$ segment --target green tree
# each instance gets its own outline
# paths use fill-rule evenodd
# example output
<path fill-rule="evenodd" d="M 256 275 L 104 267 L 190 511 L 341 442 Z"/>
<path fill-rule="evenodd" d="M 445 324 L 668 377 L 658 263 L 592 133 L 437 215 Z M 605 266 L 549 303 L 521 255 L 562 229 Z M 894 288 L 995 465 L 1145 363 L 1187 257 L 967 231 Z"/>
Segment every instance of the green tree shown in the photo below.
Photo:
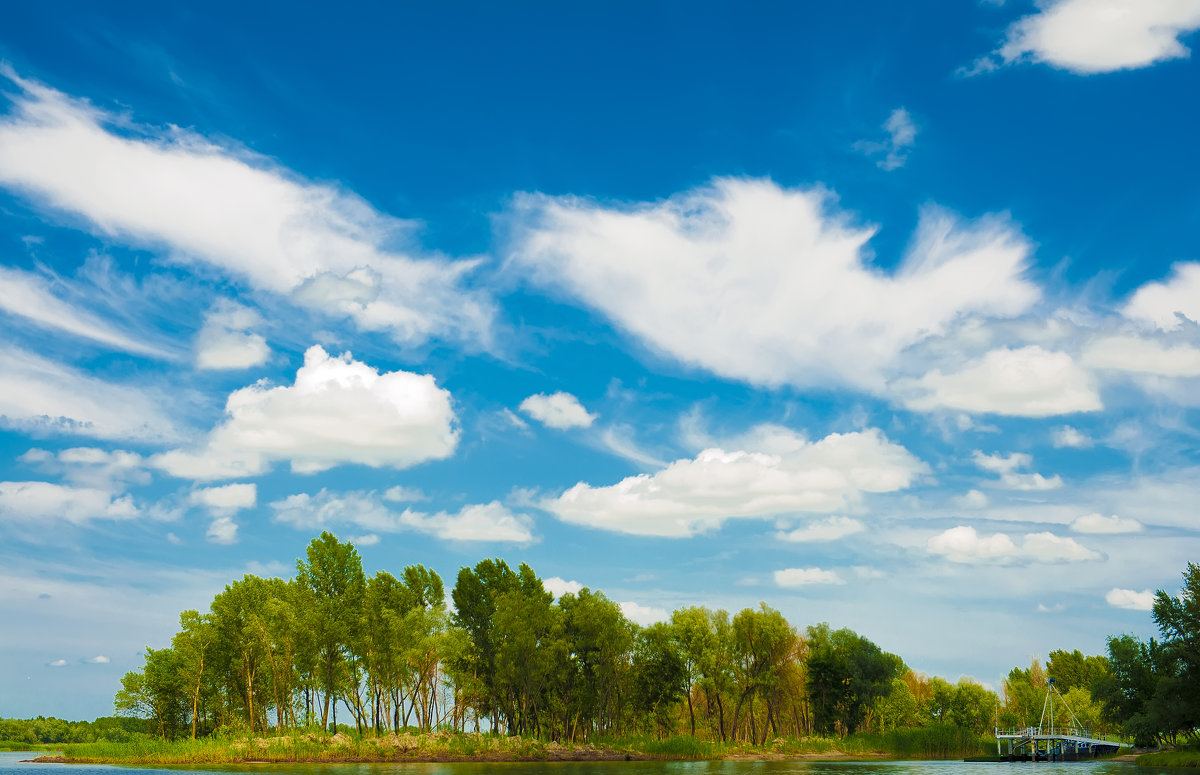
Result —
<path fill-rule="evenodd" d="M 889 694 L 893 679 L 903 674 L 903 662 L 896 656 L 882 651 L 876 644 L 848 629 L 830 631 L 828 625 L 823 624 L 809 628 L 810 653 L 807 666 L 808 670 L 807 687 L 813 710 L 814 725 L 818 731 L 830 734 L 840 730 L 848 735 L 859 729 L 869 711 L 879 698 Z"/>
<path fill-rule="evenodd" d="M 635 706 L 642 712 L 650 715 L 660 736 L 665 732 L 671 734 L 669 710 L 683 696 L 686 679 L 686 670 L 683 658 L 667 624 L 659 622 L 642 629 L 637 633 L 634 657 L 634 676 L 633 689 Z"/>
<path fill-rule="evenodd" d="M 336 698 L 345 662 L 359 636 L 360 617 L 358 613 L 361 607 L 366 585 L 360 556 L 352 544 L 339 542 L 330 532 L 324 532 L 307 546 L 306 560 L 297 560 L 297 580 L 306 592 L 303 622 L 315 647 L 319 686 L 323 690 L 322 727 L 327 728 L 332 700 L 336 719 Z"/>
<path fill-rule="evenodd" d="M 172 648 L 179 656 L 180 679 L 186 687 L 190 701 L 191 737 L 195 740 L 200 712 L 200 701 L 206 675 L 206 667 L 211 667 L 209 658 L 211 647 L 216 635 L 211 616 L 199 614 L 196 610 L 185 610 L 180 615 L 180 630 L 172 639 Z"/>
<path fill-rule="evenodd" d="M 162 739 L 175 738 L 185 726 L 188 701 L 188 693 L 183 681 L 182 658 L 171 648 L 156 649 L 146 648 L 142 671 L 130 671 L 121 680 L 122 687 L 115 696 L 114 704 L 118 714 L 148 718 L 153 720 Z"/>

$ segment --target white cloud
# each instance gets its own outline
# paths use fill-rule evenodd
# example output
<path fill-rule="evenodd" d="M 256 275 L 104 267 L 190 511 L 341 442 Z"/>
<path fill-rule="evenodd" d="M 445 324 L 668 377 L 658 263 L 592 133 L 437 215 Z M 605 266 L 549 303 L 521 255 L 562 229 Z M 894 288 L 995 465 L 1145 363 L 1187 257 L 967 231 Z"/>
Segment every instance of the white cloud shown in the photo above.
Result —
<path fill-rule="evenodd" d="M 32 448 L 18 458 L 22 462 L 34 465 L 41 471 L 59 475 L 72 485 L 111 492 L 123 491 L 129 483 L 148 484 L 151 478 L 149 472 L 144 469 L 144 460 L 139 454 L 123 450 L 106 450 L 94 447 L 73 447 L 60 450 L 56 455 L 38 448 Z"/>
<path fill-rule="evenodd" d="M 1024 453 L 1012 453 L 1006 457 L 998 455 L 987 455 L 976 449 L 972 458 L 976 465 L 983 470 L 998 474 L 1000 478 L 991 484 L 1009 489 L 1025 491 L 1041 491 L 1061 488 L 1063 484 L 1061 477 L 1057 475 L 1047 478 L 1038 473 L 1020 473 L 1017 469 L 1028 468 L 1032 463 L 1032 457 Z"/>
<path fill-rule="evenodd" d="M 129 495 L 115 497 L 108 491 L 91 488 L 75 487 L 39 481 L 0 481 L 0 518 L 9 521 L 45 523 L 60 520 L 81 525 L 95 519 L 116 520 L 132 519 L 140 516 L 141 512 Z"/>
<path fill-rule="evenodd" d="M 816 584 L 825 585 L 837 585 L 846 583 L 835 572 L 814 567 L 815 568 L 792 568 L 773 571 L 773 577 L 776 585 L 785 588 L 792 588 Z"/>
<path fill-rule="evenodd" d="M 1185 343 L 1167 347 L 1160 340 L 1133 336 L 1113 336 L 1094 340 L 1088 344 L 1082 355 L 1082 363 L 1090 368 L 1122 371 L 1168 377 L 1191 377 L 1200 376 L 1200 348 Z"/>
<path fill-rule="evenodd" d="M 696 458 L 678 460 L 658 472 L 629 477 L 612 486 L 597 487 L 581 482 L 554 499 L 547 499 L 540 505 L 563 521 L 629 534 L 683 537 L 716 529 L 727 518 L 758 518 L 795 512 L 820 513 L 843 511 L 859 505 L 864 493 L 889 492 L 905 488 L 928 468 L 903 447 L 891 442 L 878 430 L 831 435 L 814 443 L 786 429 L 790 449 L 780 454 L 713 448 L 702 451 Z"/>
<path fill-rule="evenodd" d="M 263 336 L 250 330 L 262 324 L 262 320 L 257 312 L 235 303 L 226 301 L 217 305 L 208 314 L 196 340 L 196 366 L 201 369 L 224 370 L 245 369 L 263 364 L 269 359 L 270 351 Z"/>
<path fill-rule="evenodd" d="M 995 54 L 1001 64 L 1027 61 L 1042 63 L 1083 75 L 1141 68 L 1163 61 L 1189 57 L 1190 51 L 1179 39 L 1200 28 L 1200 0 L 1043 0 L 1037 13 L 1019 19 L 1008 28 L 1005 40 Z"/>
<path fill-rule="evenodd" d="M 532 418 L 551 428 L 562 429 L 591 426 L 597 416 L 588 412 L 574 395 L 560 391 L 549 395 L 537 394 L 528 397 L 520 404 L 519 409 Z"/>
<path fill-rule="evenodd" d="M 213 519 L 206 533 L 208 540 L 214 543 L 224 545 L 231 545 L 237 542 L 238 524 L 229 516 L 220 516 Z"/>
<path fill-rule="evenodd" d="M 834 541 L 864 531 L 865 527 L 860 521 L 845 517 L 835 516 L 827 519 L 816 521 L 802 527 L 787 531 L 782 531 L 776 534 L 778 539 L 789 542 L 819 542 Z"/>
<path fill-rule="evenodd" d="M 1071 528 L 1074 532 L 1089 534 L 1121 534 L 1142 532 L 1145 528 L 1139 521 L 1129 518 L 1125 518 L 1115 515 L 1106 518 L 1097 512 L 1079 517 L 1071 523 Z"/>
<path fill-rule="evenodd" d="M 952 322 L 970 314 L 1011 316 L 1025 312 L 1041 295 L 1023 276 L 1029 257 L 1029 243 L 1002 218 L 985 218 L 965 224 L 941 209 L 925 209 L 908 251 L 894 273 L 884 273 L 867 264 L 866 244 L 875 230 L 853 224 L 833 207 L 833 197 L 824 190 L 785 189 L 768 180 L 718 179 L 708 185 L 656 203 L 611 208 L 583 198 L 520 194 L 510 215 L 509 265 L 521 268 L 541 284 L 555 287 L 599 310 L 657 352 L 723 376 L 758 384 L 826 385 L 831 382 L 879 391 L 906 347 L 943 331 Z"/>
<path fill-rule="evenodd" d="M 1119 588 L 1112 588 L 1105 596 L 1106 602 L 1113 607 L 1138 611 L 1148 611 L 1152 610 L 1155 598 L 1155 592 L 1149 589 L 1139 592 L 1134 590 Z"/>
<path fill-rule="evenodd" d="M 972 509 L 978 509 L 985 508 L 990 502 L 986 494 L 976 489 L 972 489 L 963 495 L 957 497 L 953 500 L 953 504 L 961 508 Z"/>
<path fill-rule="evenodd" d="M 38 275 L 12 268 L 0 266 L 0 311 L 23 317 L 42 327 L 57 329 L 123 351 L 162 358 L 169 356 L 164 350 L 140 341 L 74 304 L 65 302 L 52 292 L 46 279 Z"/>
<path fill-rule="evenodd" d="M 560 598 L 565 594 L 577 594 L 583 587 L 582 583 L 572 580 L 569 581 L 557 576 L 543 579 L 542 583 L 545 590 L 550 593 L 556 598 Z"/>
<path fill-rule="evenodd" d="M 610 426 L 601 430 L 598 436 L 601 447 L 609 452 L 645 468 L 658 468 L 668 465 L 666 461 L 640 446 L 634 438 L 635 429 L 630 425 L 622 423 Z"/>
<path fill-rule="evenodd" d="M 215 514 L 230 515 L 240 510 L 254 507 L 257 502 L 257 489 L 255 483 L 239 483 L 194 490 L 190 495 L 190 501 L 194 504 L 204 506 Z"/>
<path fill-rule="evenodd" d="M 432 376 L 400 371 L 382 373 L 345 353 L 339 357 L 329 356 L 319 345 L 308 349 L 293 386 L 271 386 L 263 381 L 231 393 L 226 405 L 226 420 L 210 432 L 205 445 L 195 450 L 175 450 L 155 456 L 150 462 L 174 476 L 196 479 L 218 479 L 264 474 L 273 460 L 290 460 L 293 472 L 313 473 L 346 463 L 402 468 L 452 455 L 459 434 L 449 391 L 439 388 Z"/>
<path fill-rule="evenodd" d="M 505 542 L 525 545 L 534 542 L 535 538 L 532 532 L 533 520 L 527 515 L 515 514 L 499 502 L 494 501 L 490 503 L 466 506 L 456 513 L 440 512 L 431 515 L 407 510 L 399 516 L 400 524 L 447 541 L 482 542 Z"/>
<path fill-rule="evenodd" d="M 907 160 L 909 150 L 914 146 L 917 129 L 908 111 L 902 107 L 894 109 L 882 127 L 888 134 L 887 141 L 861 141 L 855 144 L 855 149 L 871 157 L 880 157 L 876 163 L 881 170 L 890 171 L 903 167 Z"/>
<path fill-rule="evenodd" d="M 472 344 L 489 344 L 494 305 L 489 298 L 462 288 L 462 279 L 475 262 L 450 262 L 440 257 L 416 258 L 390 248 L 402 241 L 411 243 L 412 224 L 381 214 L 357 196 L 335 186 L 310 182 L 249 151 L 219 145 L 186 129 L 142 127 L 32 81 L 21 79 L 7 66 L 0 72 L 19 87 L 10 114 L 0 119 L 0 184 L 25 193 L 54 209 L 83 217 L 100 233 L 142 245 L 165 248 L 173 260 L 206 264 L 261 289 L 282 294 L 295 293 L 298 301 L 328 313 L 350 316 L 365 330 L 386 330 L 400 343 L 420 343 L 435 335 L 451 335 Z"/>
<path fill-rule="evenodd" d="M 925 546 L 931 554 L 941 555 L 952 562 L 968 564 L 995 564 L 1076 562 L 1102 559 L 1102 555 L 1086 548 L 1069 538 L 1062 538 L 1048 532 L 1026 534 L 1019 546 L 1009 535 L 998 533 L 988 536 L 978 534 L 974 528 L 969 526 L 957 526 L 930 538 Z"/>
<path fill-rule="evenodd" d="M 1164 282 L 1148 283 L 1137 290 L 1121 312 L 1129 318 L 1150 323 L 1168 332 L 1180 328 L 1181 315 L 1194 322 L 1200 322 L 1200 263 L 1195 262 L 1176 263 L 1169 279 Z"/>
<path fill-rule="evenodd" d="M 403 503 L 406 502 L 415 502 L 428 500 L 429 496 L 419 489 L 401 486 L 394 486 L 385 491 L 383 498 L 384 500 Z"/>
<path fill-rule="evenodd" d="M 1094 442 L 1089 436 L 1071 426 L 1062 426 L 1052 430 L 1052 443 L 1055 448 L 1088 448 L 1093 446 Z"/>
<path fill-rule="evenodd" d="M 101 655 L 99 655 L 88 659 L 84 660 L 87 664 L 109 664 L 111 661 L 109 657 Z"/>
<path fill-rule="evenodd" d="M 648 626 L 655 623 L 668 621 L 671 613 L 664 608 L 644 605 L 630 601 L 617 603 L 626 619 L 641 626 Z"/>
<path fill-rule="evenodd" d="M 161 410 L 161 401 L 142 389 L 110 383 L 18 348 L 0 346 L 0 425 L 34 434 L 78 435 L 101 439 L 157 442 L 174 440 L 180 435 L 175 423 Z"/>
<path fill-rule="evenodd" d="M 972 455 L 972 459 L 976 466 L 986 471 L 999 474 L 1011 473 L 1023 468 L 1029 467 L 1032 463 L 1032 457 L 1025 453 L 1012 453 L 1006 457 L 998 454 L 986 455 L 977 449 Z"/>
<path fill-rule="evenodd" d="M 918 411 L 933 411 L 943 409 L 1026 417 L 1040 417 L 1101 410 L 1103 405 L 1088 373 L 1079 367 L 1068 353 L 1047 351 L 1036 344 L 1016 349 L 1004 348 L 993 350 L 956 372 L 947 374 L 936 368 L 918 379 L 897 379 L 895 386 L 908 408 Z"/>
<path fill-rule="evenodd" d="M 344 525 L 350 525 L 366 531 L 377 532 L 397 532 L 399 527 L 396 515 L 379 501 L 372 492 L 355 492 L 335 493 L 323 488 L 315 496 L 305 493 L 295 494 L 269 504 L 275 512 L 274 520 L 300 530 L 313 531 Z"/>
<path fill-rule="evenodd" d="M 275 513 L 274 520 L 302 530 L 315 530 L 347 525 L 374 532 L 394 533 L 409 530 L 425 533 L 446 541 L 477 542 L 504 542 L 524 545 L 536 541 L 532 532 L 533 520 L 527 515 L 514 513 L 498 502 L 465 506 L 456 513 L 440 512 L 431 514 L 410 509 L 397 513 L 385 506 L 373 492 L 333 493 L 323 488 L 317 495 L 296 494 L 270 504 Z"/>
<path fill-rule="evenodd" d="M 373 533 L 352 537 L 348 539 L 355 547 L 367 547 L 376 545 L 380 543 L 380 537 L 376 534 Z"/>
<path fill-rule="evenodd" d="M 61 659 L 61 658 L 48 663 L 48 667 L 63 667 L 69 664 L 66 659 Z"/>

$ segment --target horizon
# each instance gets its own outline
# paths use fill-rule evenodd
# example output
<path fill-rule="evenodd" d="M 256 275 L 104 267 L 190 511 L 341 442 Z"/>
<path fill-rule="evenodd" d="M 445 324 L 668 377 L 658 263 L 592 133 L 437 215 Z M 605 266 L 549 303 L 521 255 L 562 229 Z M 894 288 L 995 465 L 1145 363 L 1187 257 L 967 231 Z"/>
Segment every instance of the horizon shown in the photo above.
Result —
<path fill-rule="evenodd" d="M 244 573 L 290 576 L 309 539 L 325 529 L 357 546 L 368 574 L 422 563 L 452 587 L 457 568 L 493 557 L 530 565 L 549 586 L 602 590 L 640 625 L 692 604 L 735 611 L 766 601 L 799 629 L 820 622 L 855 630 L 922 673 L 998 687 L 1009 669 L 1059 649 L 1102 655 L 1108 635 L 1153 635 L 1152 591 L 1174 592 L 1199 547 L 1200 431 L 1200 157 L 1190 152 L 1200 104 L 1182 97 L 1200 87 L 1200 0 L 1167 6 L 1094 0 L 937 2 L 839 7 L 699 3 L 368 8 L 335 16 L 314 5 L 31 4 L 10 10 L 0 52 L 0 621 L 0 716 L 88 719 L 111 715 L 113 694 L 147 648 L 167 645 L 183 609 L 205 609 L 215 593 Z"/>

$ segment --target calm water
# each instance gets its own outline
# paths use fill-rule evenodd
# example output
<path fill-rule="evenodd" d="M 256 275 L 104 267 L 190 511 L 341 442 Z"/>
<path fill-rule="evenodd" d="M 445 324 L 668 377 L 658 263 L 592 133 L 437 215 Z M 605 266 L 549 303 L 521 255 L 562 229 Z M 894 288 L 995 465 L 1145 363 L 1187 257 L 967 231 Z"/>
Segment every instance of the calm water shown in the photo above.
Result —
<path fill-rule="evenodd" d="M 890 762 L 849 763 L 845 762 L 631 762 L 573 763 L 435 763 L 299 765 L 244 765 L 196 768 L 137 768 L 97 765 L 27 764 L 19 760 L 31 758 L 31 754 L 18 752 L 0 752 L 0 775 L 179 775 L 181 769 L 191 773 L 234 773 L 255 772 L 264 775 L 1158 775 L 1153 769 L 1133 768 L 1130 764 L 1109 762 L 1039 763 Z M 1184 769 L 1162 768 L 1160 772 L 1175 775 L 1192 771 Z"/>

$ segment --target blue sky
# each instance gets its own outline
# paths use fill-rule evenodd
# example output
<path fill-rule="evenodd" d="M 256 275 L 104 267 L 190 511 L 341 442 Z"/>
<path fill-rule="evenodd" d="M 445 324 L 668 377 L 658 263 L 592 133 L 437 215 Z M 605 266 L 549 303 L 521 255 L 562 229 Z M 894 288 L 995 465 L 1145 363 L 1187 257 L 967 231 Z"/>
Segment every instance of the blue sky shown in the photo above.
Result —
<path fill-rule="evenodd" d="M 530 563 L 556 592 L 581 584 L 603 590 L 643 624 L 686 604 L 739 609 L 765 599 L 800 627 L 821 621 L 858 630 L 921 671 L 997 685 L 1009 668 L 1060 647 L 1099 654 L 1109 633 L 1151 633 L 1147 591 L 1173 588 L 1198 553 L 1200 370 L 1200 156 L 1194 154 L 1200 0 L 991 1 L 978 3 L 548 4 L 362 5 L 339 16 L 317 4 L 25 4 L 7 11 L 0 49 L 0 620 L 0 715 L 104 716 L 121 675 L 172 635 L 180 609 L 205 607 L 216 590 L 244 572 L 288 575 L 309 540 L 325 528 L 357 542 L 369 571 L 423 563 L 451 582 L 459 567 L 492 556 Z"/>

